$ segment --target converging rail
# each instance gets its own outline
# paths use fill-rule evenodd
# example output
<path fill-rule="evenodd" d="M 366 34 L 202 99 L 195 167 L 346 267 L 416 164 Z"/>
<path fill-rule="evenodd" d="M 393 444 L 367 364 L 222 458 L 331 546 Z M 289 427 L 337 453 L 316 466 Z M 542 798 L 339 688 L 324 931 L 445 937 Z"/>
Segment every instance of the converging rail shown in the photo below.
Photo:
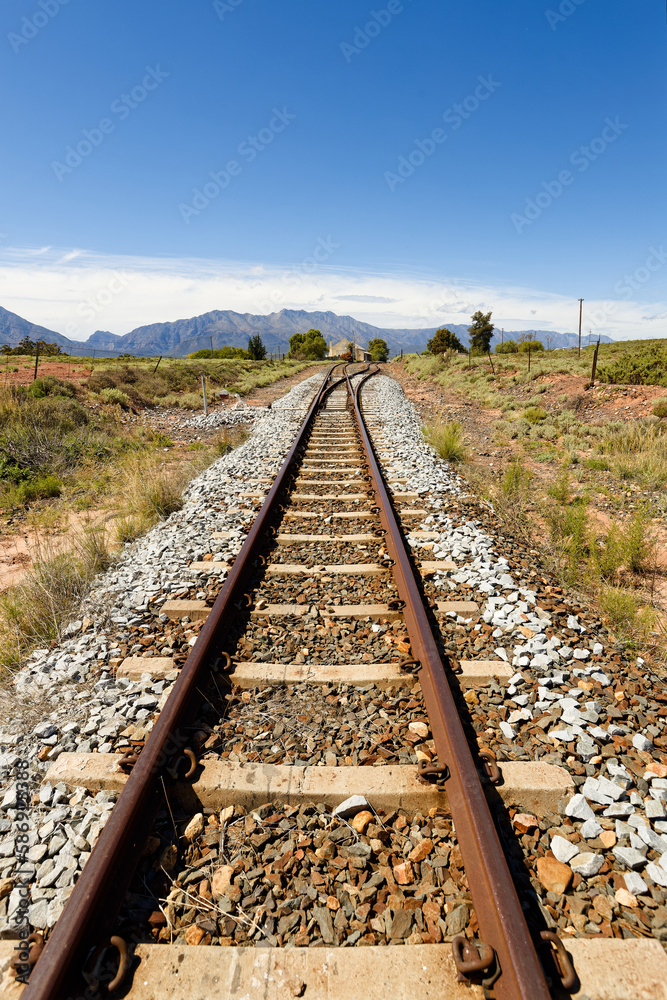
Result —
<path fill-rule="evenodd" d="M 165 782 L 181 773 L 180 781 L 192 780 L 200 764 L 191 747 L 192 723 L 205 700 L 204 684 L 222 666 L 225 672 L 234 666 L 225 649 L 241 617 L 259 614 L 301 614 L 297 606 L 255 607 L 251 594 L 261 573 L 268 577 L 309 572 L 313 576 L 354 572 L 363 577 L 388 570 L 398 598 L 383 605 L 337 606 L 322 610 L 322 617 L 401 615 L 409 638 L 410 654 L 400 669 L 415 675 L 420 684 L 438 759 L 420 764 L 420 781 L 436 779 L 453 821 L 479 927 L 477 941 L 458 934 L 451 949 L 458 977 L 503 1000 L 549 1000 L 550 982 L 558 980 L 569 990 L 576 981 L 560 939 L 546 930 L 537 941 L 531 936 L 487 800 L 488 784 L 499 780 L 498 767 L 469 745 L 448 679 L 458 665 L 440 653 L 415 570 L 364 417 L 363 390 L 378 368 L 335 365 L 329 370 L 256 517 L 148 739 L 122 780 L 122 792 L 63 911 L 32 971 L 23 1000 L 62 1000 L 87 995 L 83 974 L 93 952 L 115 946 L 122 956 L 119 973 L 101 995 L 127 988 L 129 968 L 124 942 L 116 934 L 117 919 L 150 831 L 167 794 Z M 267 544 L 322 539 L 321 534 L 294 536 L 277 530 L 276 521 L 285 515 L 291 498 L 311 499 L 317 508 L 305 515 L 318 519 L 318 505 L 335 498 L 321 493 L 308 494 L 308 481 L 320 488 L 335 474 L 345 475 L 344 486 L 361 492 L 342 494 L 371 504 L 362 515 L 381 523 L 363 535 L 341 535 L 339 540 L 381 537 L 387 551 L 381 562 L 305 567 L 299 564 L 267 563 Z M 293 768 L 283 796 L 296 795 L 297 782 L 308 785 L 303 769 Z M 391 956 L 396 969 L 409 960 L 410 945 Z M 340 520 L 359 517 L 358 509 L 335 513 Z M 236 664 L 230 680 L 239 683 L 245 666 Z M 323 414 L 340 423 L 322 423 L 317 436 L 313 431 Z M 293 683 L 308 675 L 297 666 L 292 667 Z M 428 995 L 450 997 L 433 982 Z M 225 771 L 221 771 L 220 802 L 225 796 Z M 256 996 L 265 996 L 265 986 L 257 986 Z M 299 997 L 303 984 L 291 992 Z M 116 766 L 116 758 L 101 763 Z M 441 946 L 424 944 L 424 951 Z M 391 787 L 382 793 L 390 800 Z"/>

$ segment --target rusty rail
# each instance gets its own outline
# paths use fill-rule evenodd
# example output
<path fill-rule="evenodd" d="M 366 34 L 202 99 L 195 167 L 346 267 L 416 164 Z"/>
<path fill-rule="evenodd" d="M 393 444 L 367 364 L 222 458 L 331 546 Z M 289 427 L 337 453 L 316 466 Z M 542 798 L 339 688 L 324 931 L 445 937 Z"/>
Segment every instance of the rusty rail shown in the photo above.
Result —
<path fill-rule="evenodd" d="M 390 557 L 394 560 L 393 572 L 400 597 L 405 603 L 404 616 L 413 656 L 422 665 L 418 675 L 437 751 L 439 765 L 447 767 L 445 783 L 449 804 L 481 934 L 480 956 L 454 953 L 459 969 L 465 971 L 466 959 L 470 972 L 480 971 L 488 957 L 495 957 L 496 966 L 487 961 L 486 984 L 491 985 L 498 1000 L 549 1000 L 550 994 L 545 975 L 530 934 L 498 836 L 427 615 L 404 541 L 367 432 L 361 406 L 360 391 L 367 379 L 377 373 L 377 369 L 364 375 L 354 390 L 346 374 L 355 418 L 371 476 Z M 458 942 L 459 952 L 466 944 L 465 939 Z"/>
<path fill-rule="evenodd" d="M 87 995 L 82 973 L 91 950 L 108 945 L 121 904 L 139 860 L 141 849 L 163 798 L 163 777 L 175 753 L 181 753 L 189 740 L 188 718 L 201 696 L 197 690 L 205 670 L 218 654 L 225 631 L 238 614 L 237 604 L 243 595 L 260 548 L 265 542 L 267 529 L 285 488 L 289 485 L 293 466 L 300 457 L 303 445 L 315 415 L 326 395 L 346 380 L 344 376 L 331 381 L 338 364 L 328 370 L 260 511 L 255 520 L 149 738 L 73 891 L 30 977 L 22 1000 L 61 1000 Z"/>

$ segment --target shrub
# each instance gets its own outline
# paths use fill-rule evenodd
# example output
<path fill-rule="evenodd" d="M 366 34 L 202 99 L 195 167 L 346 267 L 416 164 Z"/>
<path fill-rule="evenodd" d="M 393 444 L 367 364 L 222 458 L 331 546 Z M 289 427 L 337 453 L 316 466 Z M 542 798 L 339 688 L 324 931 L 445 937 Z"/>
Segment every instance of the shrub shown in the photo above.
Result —
<path fill-rule="evenodd" d="M 633 516 L 622 532 L 623 542 L 623 557 L 625 563 L 632 572 L 640 573 L 645 570 L 648 559 L 653 555 L 655 548 L 655 538 L 649 534 L 649 519 L 645 510 L 640 509 Z"/>
<path fill-rule="evenodd" d="M 547 412 L 541 407 L 533 405 L 528 405 L 523 412 L 523 417 L 532 424 L 538 423 L 540 421 L 544 420 L 547 416 Z"/>
<path fill-rule="evenodd" d="M 614 578 L 624 561 L 623 554 L 623 540 L 622 533 L 616 524 L 612 524 L 605 535 L 597 538 L 592 550 L 595 565 L 602 579 L 610 581 Z"/>
<path fill-rule="evenodd" d="M 460 421 L 456 420 L 448 422 L 438 421 L 430 425 L 425 426 L 422 430 L 427 443 L 431 445 L 440 457 L 453 463 L 460 463 L 466 458 L 467 452 L 463 429 Z"/>
<path fill-rule="evenodd" d="M 130 401 L 128 395 L 115 386 L 102 389 L 100 394 L 107 403 L 113 404 L 117 404 L 123 407 L 128 407 Z"/>
<path fill-rule="evenodd" d="M 580 579 L 581 569 L 589 550 L 589 530 L 587 509 L 585 503 L 581 502 L 562 507 L 554 507 L 546 514 L 549 527 L 552 544 L 563 567 L 565 579 L 571 584 Z"/>
<path fill-rule="evenodd" d="M 505 472 L 501 481 L 501 492 L 507 496 L 513 496 L 518 493 L 526 491 L 530 485 L 532 478 L 530 471 L 523 466 L 519 459 L 515 459 Z"/>
<path fill-rule="evenodd" d="M 642 606 L 637 595 L 621 587 L 613 586 L 606 586 L 601 588 L 599 596 L 599 603 L 612 628 L 625 636 L 641 643 L 648 641 L 651 632 L 656 624 L 656 616 L 652 609 Z"/>
<path fill-rule="evenodd" d="M 534 429 L 538 431 L 538 436 L 544 440 L 552 441 L 558 437 L 558 433 L 553 424 L 546 422 Z"/>
<path fill-rule="evenodd" d="M 596 471 L 608 471 L 610 467 L 608 462 L 604 459 L 598 458 L 589 458 L 584 461 L 584 466 L 589 469 Z"/>
<path fill-rule="evenodd" d="M 531 431 L 531 424 L 524 417 L 520 417 L 512 422 L 510 426 L 510 437 L 513 439 L 524 437 Z"/>
<path fill-rule="evenodd" d="M 33 383 L 28 387 L 27 392 L 35 398 L 39 399 L 49 395 L 62 396 L 68 398 L 74 398 L 76 395 L 76 389 L 71 383 L 61 380 L 53 376 L 44 376 L 33 381 Z"/>
<path fill-rule="evenodd" d="M 17 489 L 17 500 L 21 503 L 28 503 L 40 499 L 54 498 L 60 496 L 62 491 L 62 484 L 56 476 L 52 475 L 46 475 L 46 476 L 26 481 L 20 484 Z"/>
<path fill-rule="evenodd" d="M 503 344 L 496 344 L 494 351 L 497 355 L 510 354 L 518 353 L 518 344 L 513 340 L 503 341 Z"/>
<path fill-rule="evenodd" d="M 660 418 L 667 418 L 667 398 L 663 398 L 655 401 L 652 411 L 653 415 Z"/>
<path fill-rule="evenodd" d="M 608 365 L 597 367 L 597 377 L 602 382 L 620 384 L 639 384 L 646 385 L 667 386 L 667 347 L 663 341 L 655 344 L 649 344 L 633 353 L 627 352 L 616 361 Z"/>
<path fill-rule="evenodd" d="M 33 400 L 28 397 L 16 396 L 12 406 L 5 398 L 5 406 L 0 408 L 0 453 L 7 462 L 32 473 L 43 475 L 72 468 L 83 453 L 87 442 L 89 417 L 85 408 L 75 401 L 58 397 L 49 397 Z"/>

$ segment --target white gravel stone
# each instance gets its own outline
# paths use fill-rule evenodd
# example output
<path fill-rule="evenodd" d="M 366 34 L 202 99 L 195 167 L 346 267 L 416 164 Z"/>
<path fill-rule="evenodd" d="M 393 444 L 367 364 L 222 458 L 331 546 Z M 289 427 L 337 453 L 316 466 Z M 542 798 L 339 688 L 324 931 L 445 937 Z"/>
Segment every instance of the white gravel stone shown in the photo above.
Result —
<path fill-rule="evenodd" d="M 577 793 L 571 798 L 566 807 L 565 811 L 567 816 L 582 820 L 588 820 L 595 819 L 594 813 L 583 794 Z"/>
<path fill-rule="evenodd" d="M 550 848 L 557 860 L 563 863 L 567 863 L 579 853 L 578 847 L 559 835 L 555 835 L 551 840 Z"/>
<path fill-rule="evenodd" d="M 572 869 L 583 877 L 588 878 L 597 874 L 600 870 L 604 863 L 604 856 L 598 854 L 585 852 L 587 853 L 578 854 L 569 864 Z"/>

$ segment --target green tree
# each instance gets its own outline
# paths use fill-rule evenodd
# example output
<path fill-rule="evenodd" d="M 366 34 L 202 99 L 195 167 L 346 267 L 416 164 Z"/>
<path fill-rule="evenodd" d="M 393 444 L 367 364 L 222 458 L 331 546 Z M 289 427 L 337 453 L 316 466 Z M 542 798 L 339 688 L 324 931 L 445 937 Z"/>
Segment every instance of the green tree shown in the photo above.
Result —
<path fill-rule="evenodd" d="M 249 338 L 247 350 L 251 360 L 262 360 L 266 358 L 266 349 L 259 334 L 257 334 Z"/>
<path fill-rule="evenodd" d="M 494 326 L 490 321 L 492 313 L 491 311 L 485 314 L 478 310 L 472 317 L 472 321 L 471 325 L 468 329 L 470 340 L 471 351 L 476 354 L 485 354 L 489 352 L 492 335 L 494 330 Z"/>
<path fill-rule="evenodd" d="M 496 345 L 495 350 L 495 354 L 512 354 L 518 352 L 518 345 L 515 341 L 510 339 L 510 340 L 504 342 Z"/>
<path fill-rule="evenodd" d="M 525 339 L 518 345 L 518 353 L 526 353 L 529 351 L 533 352 L 538 351 L 543 351 L 544 349 L 542 342 L 531 337 Z"/>
<path fill-rule="evenodd" d="M 327 345 L 320 331 L 312 328 L 304 334 L 296 333 L 289 339 L 291 356 L 300 359 L 311 360 L 315 360 L 325 357 L 327 350 Z"/>
<path fill-rule="evenodd" d="M 453 350 L 458 352 L 465 353 L 465 348 L 454 333 L 446 328 L 440 328 L 435 334 L 427 343 L 427 348 L 430 353 L 435 354 L 443 354 L 448 350 Z"/>
<path fill-rule="evenodd" d="M 380 338 L 374 338 L 368 342 L 368 349 L 374 361 L 379 362 L 387 362 L 389 355 L 389 349 L 386 341 Z"/>

